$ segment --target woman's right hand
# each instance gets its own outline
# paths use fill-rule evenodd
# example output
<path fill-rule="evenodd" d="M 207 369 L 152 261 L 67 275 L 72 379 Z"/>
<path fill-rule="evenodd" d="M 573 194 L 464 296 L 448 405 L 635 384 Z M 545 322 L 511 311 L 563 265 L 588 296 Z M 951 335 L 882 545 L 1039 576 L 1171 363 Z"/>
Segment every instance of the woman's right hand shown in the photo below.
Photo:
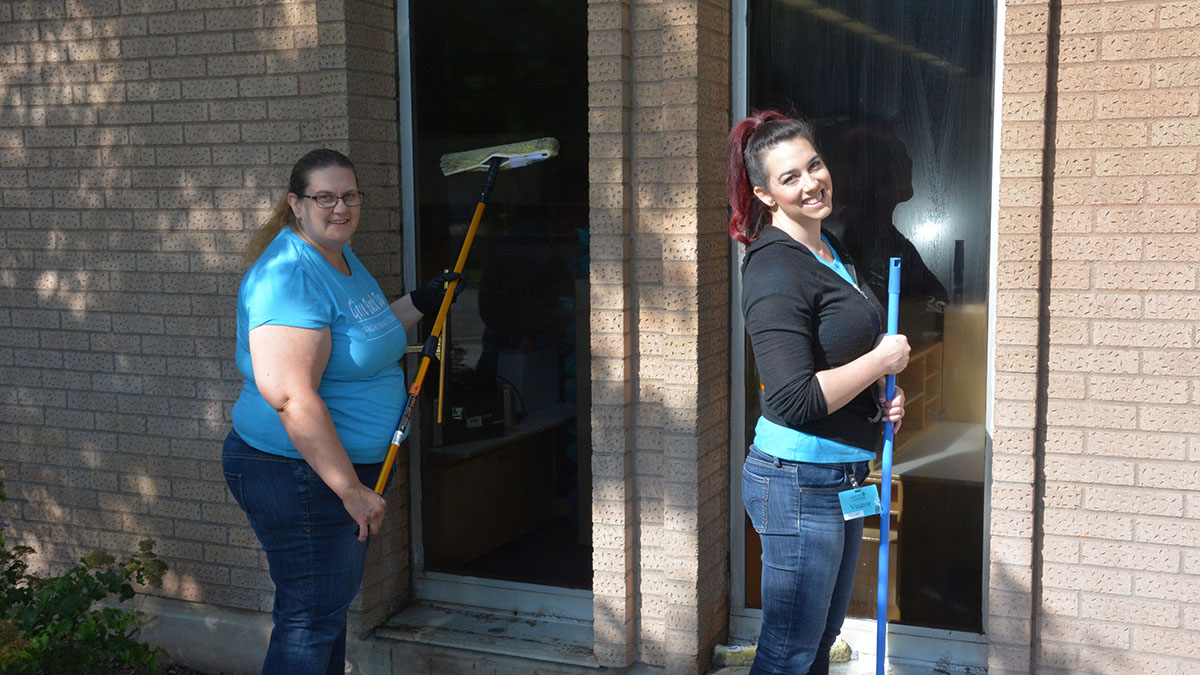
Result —
<path fill-rule="evenodd" d="M 357 483 L 342 498 L 344 508 L 358 525 L 357 532 L 359 541 L 366 541 L 369 535 L 379 533 L 386 508 L 386 500 L 367 486 L 361 483 Z"/>
<path fill-rule="evenodd" d="M 906 336 L 900 334 L 894 335 L 885 334 L 880 336 L 874 349 L 879 358 L 882 369 L 882 375 L 893 375 L 902 372 L 908 364 L 911 349 Z"/>

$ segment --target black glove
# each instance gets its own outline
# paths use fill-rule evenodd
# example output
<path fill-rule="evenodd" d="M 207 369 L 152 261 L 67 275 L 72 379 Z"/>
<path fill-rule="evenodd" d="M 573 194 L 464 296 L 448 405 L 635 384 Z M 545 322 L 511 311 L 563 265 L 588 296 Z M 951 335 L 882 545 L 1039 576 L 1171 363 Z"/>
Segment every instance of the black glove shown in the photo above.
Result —
<path fill-rule="evenodd" d="M 460 273 L 448 272 L 439 275 L 426 282 L 423 286 L 412 291 L 409 295 L 414 307 L 425 316 L 438 311 L 446 293 L 446 285 L 453 280 L 459 279 L 455 292 L 455 299 L 465 286 L 465 281 Z"/>

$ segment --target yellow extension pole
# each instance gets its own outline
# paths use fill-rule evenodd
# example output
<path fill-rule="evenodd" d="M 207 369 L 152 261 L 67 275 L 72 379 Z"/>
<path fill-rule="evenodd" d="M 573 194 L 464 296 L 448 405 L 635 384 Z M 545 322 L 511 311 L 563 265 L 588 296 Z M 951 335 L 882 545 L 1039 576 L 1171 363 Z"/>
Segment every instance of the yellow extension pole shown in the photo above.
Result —
<path fill-rule="evenodd" d="M 378 494 L 382 495 L 397 456 L 400 442 L 404 437 L 431 361 L 433 352 L 444 328 L 459 279 L 454 279 L 449 283 L 421 358 L 417 373 L 409 390 L 407 400 L 386 456 L 374 489 Z M 491 160 L 488 176 L 480 199 L 477 205 L 453 271 L 461 274 L 464 268 L 489 196 L 501 164 L 501 158 L 496 158 Z"/>

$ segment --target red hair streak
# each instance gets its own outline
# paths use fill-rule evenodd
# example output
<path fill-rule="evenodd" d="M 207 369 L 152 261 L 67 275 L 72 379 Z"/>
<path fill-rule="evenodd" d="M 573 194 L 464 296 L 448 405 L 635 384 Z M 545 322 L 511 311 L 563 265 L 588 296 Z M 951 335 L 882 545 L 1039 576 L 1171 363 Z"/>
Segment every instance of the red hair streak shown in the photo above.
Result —
<path fill-rule="evenodd" d="M 746 246 L 756 239 L 762 227 L 760 220 L 762 216 L 761 203 L 754 195 L 753 188 L 748 179 L 745 163 L 745 153 L 758 127 L 766 122 L 778 120 L 785 121 L 791 119 L 780 113 L 772 110 L 756 111 L 746 118 L 736 123 L 729 134 L 726 184 L 727 196 L 732 213 L 729 225 L 729 233 L 732 239 Z"/>

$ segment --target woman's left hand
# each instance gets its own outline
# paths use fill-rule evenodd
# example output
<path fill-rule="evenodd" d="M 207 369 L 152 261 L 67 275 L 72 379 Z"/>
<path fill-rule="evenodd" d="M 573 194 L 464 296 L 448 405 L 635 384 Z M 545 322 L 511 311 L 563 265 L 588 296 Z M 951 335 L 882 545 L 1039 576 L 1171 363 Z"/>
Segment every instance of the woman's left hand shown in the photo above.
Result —
<path fill-rule="evenodd" d="M 439 311 L 447 291 L 448 286 L 451 282 L 456 281 L 454 296 L 452 302 L 465 289 L 465 282 L 462 278 L 462 274 L 454 272 L 447 272 L 435 276 L 419 288 L 415 289 L 409 294 L 414 307 L 424 315 L 432 315 Z"/>
<path fill-rule="evenodd" d="M 904 414 L 905 396 L 903 391 L 898 385 L 894 389 L 894 397 L 890 402 L 886 401 L 884 397 L 880 397 L 880 403 L 882 410 L 882 422 L 893 422 L 893 434 L 899 431 L 901 427 Z"/>

